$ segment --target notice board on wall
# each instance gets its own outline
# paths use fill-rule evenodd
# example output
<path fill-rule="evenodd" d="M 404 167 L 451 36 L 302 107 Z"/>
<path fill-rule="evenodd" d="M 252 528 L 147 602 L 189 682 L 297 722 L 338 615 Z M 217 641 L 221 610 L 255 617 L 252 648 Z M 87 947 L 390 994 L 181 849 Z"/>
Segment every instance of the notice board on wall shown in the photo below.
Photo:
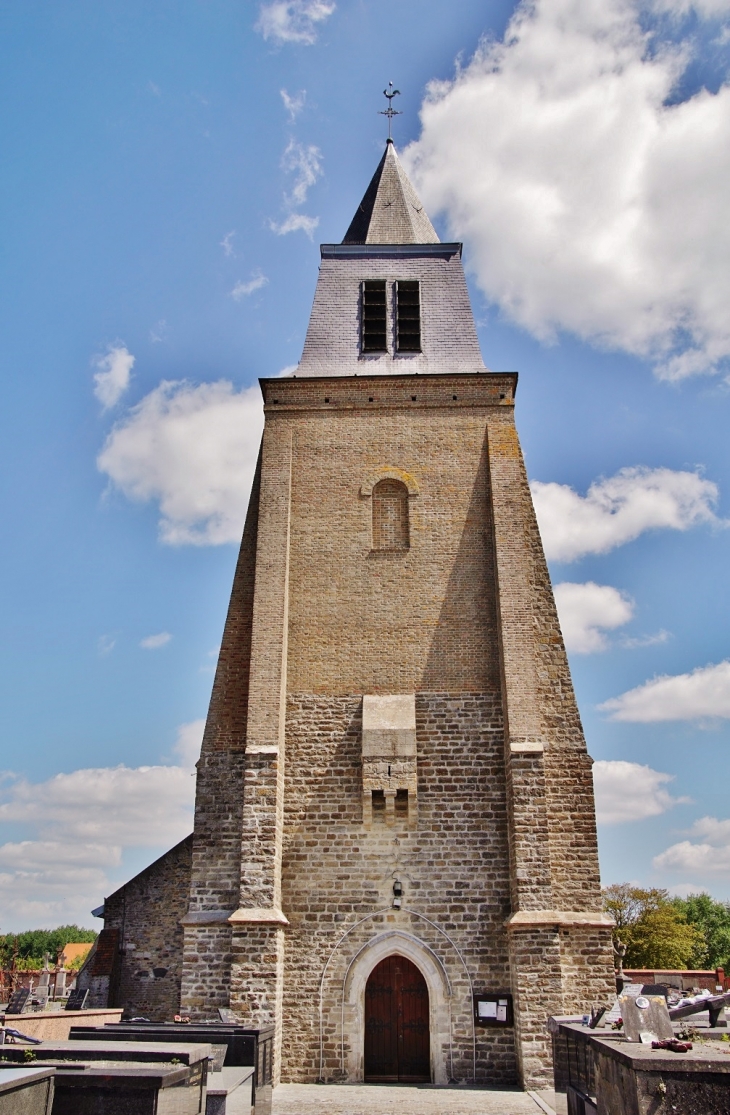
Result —
<path fill-rule="evenodd" d="M 487 1027 L 501 1027 L 513 1025 L 513 1008 L 512 995 L 508 993 L 482 993 L 474 996 L 474 1020 L 476 1025 Z"/>

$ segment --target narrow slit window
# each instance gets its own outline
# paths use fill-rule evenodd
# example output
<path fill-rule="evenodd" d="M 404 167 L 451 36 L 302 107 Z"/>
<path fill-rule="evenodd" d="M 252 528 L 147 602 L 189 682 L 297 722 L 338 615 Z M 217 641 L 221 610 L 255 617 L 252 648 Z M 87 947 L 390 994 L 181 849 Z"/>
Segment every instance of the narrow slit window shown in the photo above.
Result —
<path fill-rule="evenodd" d="M 418 281 L 397 281 L 396 286 L 397 351 L 402 352 L 421 352 L 420 299 L 420 285 Z"/>
<path fill-rule="evenodd" d="M 361 307 L 361 348 L 363 353 L 374 352 L 387 352 L 387 324 L 386 281 L 372 280 L 362 282 Z"/>
<path fill-rule="evenodd" d="M 385 823 L 386 813 L 386 804 L 384 790 L 372 790 L 372 818 L 374 823 Z"/>
<path fill-rule="evenodd" d="M 403 819 L 407 819 L 408 815 L 408 789 L 398 789 L 396 792 L 394 807 L 396 817 Z"/>
<path fill-rule="evenodd" d="M 372 533 L 373 549 L 380 551 L 403 551 L 409 549 L 409 530 L 408 491 L 405 484 L 395 479 L 383 479 L 375 485 L 372 492 Z"/>

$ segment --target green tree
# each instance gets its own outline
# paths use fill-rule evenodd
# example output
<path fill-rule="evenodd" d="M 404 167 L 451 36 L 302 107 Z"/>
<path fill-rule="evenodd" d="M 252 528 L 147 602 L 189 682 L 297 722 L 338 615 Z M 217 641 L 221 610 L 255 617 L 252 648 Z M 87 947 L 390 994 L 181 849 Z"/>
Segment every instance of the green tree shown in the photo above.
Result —
<path fill-rule="evenodd" d="M 12 966 L 14 956 L 16 966 L 25 970 L 41 969 L 43 965 L 45 952 L 49 954 L 51 964 L 55 963 L 58 951 L 69 942 L 95 942 L 97 935 L 96 931 L 83 929 L 76 925 L 64 925 L 52 930 L 32 930 L 17 934 L 8 934 L 0 937 L 0 968 L 6 969 Z"/>
<path fill-rule="evenodd" d="M 686 899 L 675 898 L 672 903 L 690 925 L 694 926 L 703 936 L 703 946 L 699 948 L 692 961 L 694 966 L 714 968 L 721 967 L 730 969 L 730 903 L 714 901 L 708 893 L 690 894 Z"/>
<path fill-rule="evenodd" d="M 634 887 L 629 884 L 615 884 L 603 890 L 604 909 L 615 919 L 614 941 L 621 940 L 626 947 L 624 968 L 637 968 L 682 969 L 692 963 L 699 950 L 704 947 L 704 936 L 695 926 L 688 923 L 684 914 L 669 897 L 666 890 Z"/>

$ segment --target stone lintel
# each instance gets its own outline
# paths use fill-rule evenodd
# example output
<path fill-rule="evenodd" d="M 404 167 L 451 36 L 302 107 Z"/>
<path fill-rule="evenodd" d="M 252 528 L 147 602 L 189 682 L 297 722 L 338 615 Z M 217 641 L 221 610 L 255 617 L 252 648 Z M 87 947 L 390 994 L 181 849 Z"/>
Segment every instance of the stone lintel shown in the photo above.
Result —
<path fill-rule="evenodd" d="M 540 741 L 518 740 L 514 740 L 510 742 L 510 754 L 537 753 L 543 753 L 545 749 L 544 744 Z"/>
<path fill-rule="evenodd" d="M 198 911 L 189 910 L 180 920 L 180 925 L 184 926 L 202 926 L 226 924 L 232 912 L 229 908 L 225 910 L 204 910 Z"/>
<path fill-rule="evenodd" d="M 289 925 L 289 921 L 280 909 L 272 907 L 270 908 L 239 908 L 228 916 L 227 921 L 231 924 L 268 924 Z"/>
<path fill-rule="evenodd" d="M 515 930 L 536 928 L 546 926 L 581 926 L 607 928 L 613 927 L 614 921 L 608 914 L 594 911 L 569 911 L 541 909 L 520 911 L 511 915 L 505 922 L 505 926 L 509 929 Z"/>
<path fill-rule="evenodd" d="M 248 755 L 258 754 L 267 755 L 278 755 L 280 751 L 279 746 L 274 744 L 260 744 L 246 743 L 245 753 Z"/>

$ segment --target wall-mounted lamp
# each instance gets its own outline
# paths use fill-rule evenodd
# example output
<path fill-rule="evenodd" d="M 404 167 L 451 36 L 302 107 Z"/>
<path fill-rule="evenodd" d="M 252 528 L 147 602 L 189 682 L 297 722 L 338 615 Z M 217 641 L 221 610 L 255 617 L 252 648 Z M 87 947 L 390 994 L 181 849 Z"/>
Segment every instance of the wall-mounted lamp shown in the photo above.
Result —
<path fill-rule="evenodd" d="M 393 901 L 392 906 L 395 908 L 400 909 L 402 905 L 403 887 L 400 880 L 396 879 L 393 885 Z"/>

